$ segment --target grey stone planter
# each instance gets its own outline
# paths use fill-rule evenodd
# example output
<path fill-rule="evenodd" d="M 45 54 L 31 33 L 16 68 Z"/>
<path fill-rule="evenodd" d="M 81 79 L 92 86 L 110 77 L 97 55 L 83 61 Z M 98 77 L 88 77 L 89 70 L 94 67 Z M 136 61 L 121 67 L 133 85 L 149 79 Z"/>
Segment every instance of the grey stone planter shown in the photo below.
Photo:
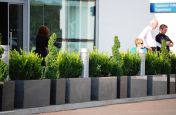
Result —
<path fill-rule="evenodd" d="M 94 100 L 101 100 L 116 99 L 117 97 L 117 77 L 94 77 L 96 78 L 91 78 L 91 99 Z"/>
<path fill-rule="evenodd" d="M 15 81 L 15 108 L 22 108 L 37 107 L 46 106 L 50 105 L 50 81 L 49 79 L 46 79 L 42 80 L 19 80 Z"/>
<path fill-rule="evenodd" d="M 121 77 L 117 77 L 117 98 L 127 98 L 127 78 L 129 77 L 125 76 L 119 76 Z"/>
<path fill-rule="evenodd" d="M 15 85 L 14 81 L 8 81 L 4 82 L 0 82 L 0 111 L 2 111 L 13 110 L 14 108 L 14 104 L 15 90 Z"/>
<path fill-rule="evenodd" d="M 167 94 L 167 76 L 165 75 L 151 75 L 147 76 L 147 95 L 150 96 L 165 95 Z"/>
<path fill-rule="evenodd" d="M 147 96 L 147 76 L 128 76 L 128 95 L 127 93 L 128 97 L 142 97 Z"/>
<path fill-rule="evenodd" d="M 176 75 L 175 74 L 171 74 L 167 76 L 167 93 L 170 94 L 175 94 L 176 92 Z"/>
<path fill-rule="evenodd" d="M 50 101 L 52 105 L 57 105 L 66 103 L 65 102 L 65 97 L 66 83 L 66 79 L 58 79 L 56 80 L 51 80 L 51 90 Z"/>
<path fill-rule="evenodd" d="M 85 102 L 90 101 L 91 92 L 90 87 L 91 89 L 91 79 L 89 78 L 69 78 L 67 79 L 66 80 L 66 103 L 70 103 Z"/>

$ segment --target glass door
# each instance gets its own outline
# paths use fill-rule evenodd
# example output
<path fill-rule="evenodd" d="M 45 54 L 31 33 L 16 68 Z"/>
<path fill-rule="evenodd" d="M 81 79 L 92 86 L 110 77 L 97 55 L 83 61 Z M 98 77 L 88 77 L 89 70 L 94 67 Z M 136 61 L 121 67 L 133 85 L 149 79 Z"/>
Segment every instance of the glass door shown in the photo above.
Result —
<path fill-rule="evenodd" d="M 8 31 L 9 29 L 8 33 L 9 37 L 8 35 L 9 46 L 11 50 L 12 49 L 20 50 L 20 48 L 23 49 L 23 4 L 19 3 L 18 4 L 16 3 L 8 3 Z"/>

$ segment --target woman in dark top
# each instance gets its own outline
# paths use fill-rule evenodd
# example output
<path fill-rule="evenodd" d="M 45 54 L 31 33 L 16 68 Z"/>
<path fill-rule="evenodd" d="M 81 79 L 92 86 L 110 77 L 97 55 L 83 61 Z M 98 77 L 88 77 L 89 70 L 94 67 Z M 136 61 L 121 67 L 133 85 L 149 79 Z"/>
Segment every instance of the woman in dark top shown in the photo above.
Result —
<path fill-rule="evenodd" d="M 44 26 L 41 26 L 38 31 L 38 33 L 36 39 L 36 53 L 37 53 L 42 57 L 46 57 L 48 53 L 48 45 L 49 35 L 49 31 L 48 27 Z"/>

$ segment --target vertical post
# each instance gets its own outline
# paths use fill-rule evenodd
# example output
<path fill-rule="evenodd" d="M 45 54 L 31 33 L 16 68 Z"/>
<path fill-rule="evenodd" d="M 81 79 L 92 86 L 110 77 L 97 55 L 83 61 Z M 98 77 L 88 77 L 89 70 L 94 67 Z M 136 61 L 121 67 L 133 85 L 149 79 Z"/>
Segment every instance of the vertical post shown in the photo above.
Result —
<path fill-rule="evenodd" d="M 82 48 L 80 54 L 81 58 L 83 62 L 83 66 L 82 77 L 84 78 L 88 78 L 89 76 L 89 53 L 87 49 L 86 48 Z"/>
<path fill-rule="evenodd" d="M 140 76 L 144 76 L 145 74 L 145 56 L 146 50 L 143 48 L 139 50 L 140 58 L 141 58 L 140 71 Z"/>
<path fill-rule="evenodd" d="M 10 48 L 8 49 L 12 49 L 12 39 L 13 35 L 12 37 L 12 32 L 10 32 L 10 38 L 9 36 L 10 42 Z"/>

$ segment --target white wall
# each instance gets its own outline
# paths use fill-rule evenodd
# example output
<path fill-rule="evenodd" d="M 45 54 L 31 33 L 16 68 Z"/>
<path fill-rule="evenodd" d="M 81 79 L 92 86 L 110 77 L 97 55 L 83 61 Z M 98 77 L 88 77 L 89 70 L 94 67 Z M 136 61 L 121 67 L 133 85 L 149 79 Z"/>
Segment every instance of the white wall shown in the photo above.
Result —
<path fill-rule="evenodd" d="M 156 17 L 159 23 L 159 25 L 162 24 L 166 24 L 168 26 L 168 30 L 166 34 L 167 34 L 174 43 L 174 45 L 171 49 L 171 50 L 176 51 L 176 13 L 155 13 L 155 17 Z M 176 3 L 176 0 L 149 0 L 151 4 L 152 3 L 167 3 L 172 2 Z"/>
<path fill-rule="evenodd" d="M 150 3 L 159 3 L 166 2 L 164 3 L 172 2 L 176 2 L 176 0 L 98 0 L 98 2 L 99 2 L 97 6 L 98 12 L 98 28 L 99 26 L 97 33 L 97 45 L 99 50 L 102 51 L 109 52 L 110 56 L 111 54 L 111 49 L 113 44 L 113 40 L 115 35 L 118 35 L 121 43 L 121 50 L 124 51 L 130 48 L 135 46 L 134 41 L 134 40 L 143 29 L 146 25 L 147 26 L 150 20 L 155 17 L 158 19 L 159 25 L 164 24 L 168 25 L 168 32 L 166 33 L 174 43 L 175 44 L 173 48 L 171 48 L 171 50 L 176 51 L 176 13 L 150 13 Z M 159 31 L 158 27 L 153 34 L 153 38 Z"/>
<path fill-rule="evenodd" d="M 99 21 L 98 25 L 99 25 L 98 45 L 97 45 L 99 50 L 109 52 L 111 55 L 111 50 L 113 43 L 114 36 L 117 35 L 119 36 L 119 39 L 121 43 L 121 50 L 123 50 L 123 51 L 134 46 L 134 40 L 146 25 L 148 25 L 149 21 L 153 18 L 154 14 L 150 14 L 149 0 L 99 0 L 99 4 L 98 8 L 99 16 L 98 22 Z"/>

